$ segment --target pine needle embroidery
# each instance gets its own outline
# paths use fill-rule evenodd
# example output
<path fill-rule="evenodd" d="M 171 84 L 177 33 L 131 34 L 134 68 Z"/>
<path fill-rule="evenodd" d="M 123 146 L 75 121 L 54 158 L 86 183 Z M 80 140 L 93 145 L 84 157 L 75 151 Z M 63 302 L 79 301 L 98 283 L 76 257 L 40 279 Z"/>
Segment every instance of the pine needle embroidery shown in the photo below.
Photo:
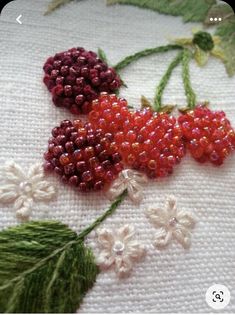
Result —
<path fill-rule="evenodd" d="M 0 202 L 6 204 L 13 203 L 13 207 L 16 211 L 16 215 L 19 220 L 23 221 L 28 220 L 31 214 L 33 205 L 38 202 L 47 202 L 53 199 L 56 193 L 55 187 L 49 182 L 45 179 L 43 168 L 41 164 L 35 164 L 29 167 L 28 173 L 26 174 L 21 167 L 14 162 L 15 161 L 10 161 L 0 168 Z"/>

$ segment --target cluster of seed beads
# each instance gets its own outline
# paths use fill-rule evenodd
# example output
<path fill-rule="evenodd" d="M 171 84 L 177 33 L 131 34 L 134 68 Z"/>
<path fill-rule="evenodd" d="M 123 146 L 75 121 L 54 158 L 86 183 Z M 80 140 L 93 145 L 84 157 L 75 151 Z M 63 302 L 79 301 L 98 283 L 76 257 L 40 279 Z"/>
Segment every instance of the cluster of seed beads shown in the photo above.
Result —
<path fill-rule="evenodd" d="M 182 140 L 182 133 L 174 117 L 168 115 L 163 113 L 155 113 L 149 109 L 145 109 L 132 112 L 128 110 L 127 103 L 125 99 L 119 99 L 114 95 L 109 95 L 103 92 L 98 99 L 93 101 L 92 110 L 89 115 L 89 120 L 94 127 L 98 127 L 105 131 L 109 131 L 114 134 L 114 139 L 116 143 L 118 152 L 121 154 L 124 161 L 128 166 L 145 172 L 151 178 L 162 177 L 172 173 L 174 165 L 180 162 L 185 153 L 184 144 Z"/>
<path fill-rule="evenodd" d="M 92 190 L 100 190 L 107 184 L 111 182 L 116 178 L 118 174 L 123 168 L 121 160 L 121 156 L 116 150 L 116 145 L 113 141 L 113 135 L 110 133 L 106 133 L 99 129 L 94 130 L 90 123 L 83 124 L 81 120 L 75 120 L 72 122 L 68 120 L 63 120 L 59 126 L 52 129 L 52 138 L 49 139 L 48 150 L 44 155 L 46 161 L 44 165 L 45 171 L 53 171 L 59 175 L 60 175 L 63 181 L 77 187 L 79 191 L 86 192 Z"/>
<path fill-rule="evenodd" d="M 48 58 L 43 68 L 45 73 L 44 82 L 50 92 L 51 90 L 53 102 L 56 106 L 68 108 L 73 114 L 77 114 L 81 113 L 86 114 L 91 110 L 91 101 L 97 98 L 100 92 L 105 91 L 111 93 L 117 90 L 121 84 L 121 80 L 113 68 L 108 67 L 106 63 L 100 60 L 97 56 L 97 54 L 91 51 L 87 51 L 83 48 L 72 48 L 67 51 L 55 54 L 55 56 Z"/>
<path fill-rule="evenodd" d="M 116 133 L 118 131 L 123 130 L 123 126 L 126 120 L 127 120 L 131 117 L 131 113 L 127 106 L 127 102 L 124 98 L 119 98 L 114 94 L 109 94 L 103 91 L 98 98 L 92 102 L 92 109 L 87 117 L 94 128 L 99 128 L 106 132 Z"/>
<path fill-rule="evenodd" d="M 182 139 L 182 134 L 181 130 L 177 124 L 175 118 L 165 113 L 154 113 L 148 108 L 134 112 L 129 119 L 124 122 L 123 131 L 117 132 L 114 136 L 115 142 L 117 143 L 119 151 L 127 165 L 135 169 L 143 171 L 151 178 L 167 176 L 172 173 L 174 166 L 180 162 L 185 153 L 185 148 Z"/>
<path fill-rule="evenodd" d="M 225 114 L 223 111 L 212 111 L 205 106 L 199 105 L 194 110 L 190 111 L 186 114 L 179 116 L 178 121 L 182 130 L 184 139 L 188 149 L 193 157 L 198 161 L 202 163 L 208 161 L 209 161 L 216 165 L 221 165 L 226 157 L 235 149 L 235 132 Z"/>

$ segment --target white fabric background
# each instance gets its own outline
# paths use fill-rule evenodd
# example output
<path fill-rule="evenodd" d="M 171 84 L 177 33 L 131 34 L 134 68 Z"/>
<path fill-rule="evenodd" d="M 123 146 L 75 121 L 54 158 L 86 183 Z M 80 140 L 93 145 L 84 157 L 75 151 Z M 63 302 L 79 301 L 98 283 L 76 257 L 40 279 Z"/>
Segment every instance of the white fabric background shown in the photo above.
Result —
<path fill-rule="evenodd" d="M 123 280 L 118 280 L 113 272 L 99 274 L 96 284 L 86 296 L 80 312 L 212 312 L 205 302 L 205 293 L 208 287 L 215 283 L 225 284 L 230 290 L 232 296 L 230 304 L 223 312 L 235 312 L 235 160 L 234 156 L 227 159 L 223 167 L 217 168 L 210 165 L 200 165 L 187 156 L 176 169 L 173 176 L 156 182 L 150 182 L 145 188 L 145 197 L 139 208 L 135 207 L 129 200 L 125 200 L 114 215 L 106 220 L 103 226 L 117 227 L 125 223 L 135 224 L 138 238 L 149 248 L 147 259 L 136 265 L 130 278 Z M 196 24 L 191 23 L 183 24 L 181 18 L 162 15 L 151 11 L 125 6 L 105 7 L 105 0 L 90 0 L 70 3 L 49 16 L 43 16 L 49 0 L 19 0 L 9 3 L 3 10 L 0 21 L 0 104 L 1 108 L 0 123 L 1 144 L 0 163 L 12 158 L 26 169 L 31 164 L 41 159 L 46 148 L 51 129 L 63 119 L 73 117 L 68 111 L 56 108 L 52 103 L 50 95 L 42 82 L 42 66 L 48 56 L 75 46 L 83 46 L 89 50 L 95 50 L 99 47 L 103 48 L 111 62 L 115 63 L 125 56 L 145 48 L 166 44 L 169 38 L 191 36 L 191 30 Z M 176 243 L 163 251 L 158 251 L 151 246 L 155 231 L 144 216 L 144 209 L 151 205 L 161 206 L 167 194 L 174 194 L 178 200 L 179 207 L 192 211 L 198 216 L 198 223 L 192 235 L 192 246 L 187 252 Z M 63 221 L 78 232 L 102 213 L 109 203 L 105 196 L 97 193 L 82 195 L 69 188 L 63 186 L 53 175 L 50 179 L 57 185 L 59 193 L 56 201 L 49 203 L 49 212 L 46 217 Z M 200 70 L 192 61 L 191 66 L 192 81 L 199 100 L 210 100 L 212 109 L 224 109 L 235 127 L 235 78 L 228 78 L 223 66 L 218 60 L 211 59 L 206 67 Z M 138 108 L 141 94 L 153 99 L 154 89 L 175 53 L 171 52 L 143 59 L 122 71 L 122 76 L 129 89 L 122 89 L 121 95 L 126 97 L 131 104 Z M 179 66 L 165 92 L 164 103 L 186 104 L 181 79 L 181 70 Z M 0 229 L 16 224 L 15 214 L 10 206 L 0 209 Z M 32 219 L 42 218 L 44 212 L 34 210 Z M 21 13 L 23 25 L 18 24 L 14 19 Z"/>

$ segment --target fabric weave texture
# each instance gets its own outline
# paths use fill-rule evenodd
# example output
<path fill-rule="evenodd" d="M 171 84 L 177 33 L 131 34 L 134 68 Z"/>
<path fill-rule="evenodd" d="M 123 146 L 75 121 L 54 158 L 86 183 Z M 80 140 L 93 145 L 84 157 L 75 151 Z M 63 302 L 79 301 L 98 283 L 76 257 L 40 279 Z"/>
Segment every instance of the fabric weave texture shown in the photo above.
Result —
<path fill-rule="evenodd" d="M 86 296 L 82 305 L 78 312 L 86 313 L 109 312 L 173 312 L 208 313 L 214 311 L 206 304 L 205 295 L 207 288 L 216 283 L 225 284 L 231 292 L 231 302 L 222 312 L 235 313 L 235 156 L 230 156 L 220 168 L 208 164 L 202 165 L 197 163 L 188 154 L 175 169 L 173 176 L 153 182 L 149 181 L 144 187 L 144 198 L 140 206 L 136 206 L 127 198 L 114 214 L 101 225 L 110 229 L 126 224 L 134 225 L 139 240 L 148 247 L 146 259 L 135 265 L 130 278 L 119 280 L 112 271 L 99 274 L 95 285 Z M 167 44 L 171 38 L 190 37 L 192 28 L 201 24 L 190 23 L 184 24 L 181 18 L 168 16 L 130 6 L 115 6 L 105 7 L 105 0 L 74 1 L 47 16 L 43 16 L 49 1 L 17 0 L 9 3 L 3 10 L 0 19 L 0 104 L 1 108 L 0 123 L 1 144 L 0 161 L 2 165 L 6 160 L 12 159 L 26 169 L 32 164 L 40 161 L 46 148 L 51 129 L 64 119 L 74 119 L 73 115 L 66 110 L 55 107 L 52 103 L 51 96 L 42 82 L 43 74 L 42 67 L 47 57 L 76 46 L 82 46 L 86 49 L 97 51 L 99 46 L 105 51 L 111 64 L 115 64 L 127 55 L 146 48 Z M 78 232 L 88 225 L 106 209 L 110 202 L 103 193 L 81 194 L 59 182 L 58 178 L 51 176 L 50 181 L 58 187 L 58 198 L 48 204 L 49 212 L 32 211 L 31 219 L 57 219 L 69 225 L 74 231 Z M 184 249 L 176 243 L 172 243 L 166 250 L 158 250 L 152 245 L 155 229 L 146 218 L 144 212 L 148 207 L 161 207 L 167 195 L 174 195 L 180 208 L 194 213 L 198 221 L 192 235 L 192 244 L 189 250 Z M 235 77 L 228 78 L 223 65 L 217 59 L 211 59 L 205 68 L 199 68 L 194 61 L 190 64 L 192 84 L 200 101 L 210 100 L 212 110 L 221 109 L 225 111 L 235 127 Z M 130 105 L 139 108 L 141 94 L 153 101 L 155 89 L 167 67 L 177 52 L 170 52 L 144 58 L 126 68 L 121 72 L 122 78 L 129 88 L 121 90 L 121 96 L 127 98 Z M 176 104 L 184 106 L 186 102 L 181 76 L 181 67 L 174 69 L 173 76 L 166 89 L 163 100 L 164 104 Z M 0 207 L 0 229 L 18 224 L 11 206 Z M 15 19 L 22 13 L 22 25 L 18 24 Z M 91 234 L 86 242 L 94 243 L 94 233 Z"/>

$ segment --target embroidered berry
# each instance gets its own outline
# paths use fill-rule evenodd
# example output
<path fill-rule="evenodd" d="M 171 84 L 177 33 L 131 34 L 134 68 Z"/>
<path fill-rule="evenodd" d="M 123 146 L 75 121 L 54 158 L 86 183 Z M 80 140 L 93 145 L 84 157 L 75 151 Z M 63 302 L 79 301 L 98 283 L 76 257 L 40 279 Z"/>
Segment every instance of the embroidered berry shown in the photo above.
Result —
<path fill-rule="evenodd" d="M 89 112 L 91 108 L 91 101 L 97 98 L 100 92 L 105 91 L 111 93 L 117 90 L 121 85 L 121 80 L 113 68 L 109 68 L 106 63 L 100 60 L 95 53 L 91 51 L 87 51 L 83 48 L 72 48 L 67 51 L 55 54 L 55 56 L 48 58 L 43 68 L 45 75 L 43 80 L 48 89 L 52 94 L 52 100 L 56 106 L 68 108 L 74 114 L 84 113 L 85 114 Z"/>
<path fill-rule="evenodd" d="M 92 102 L 92 109 L 89 114 L 89 120 L 94 128 L 99 128 L 106 132 L 116 133 L 118 131 L 123 130 L 123 126 L 125 122 L 131 117 L 131 113 L 129 111 L 127 106 L 127 102 L 125 99 L 119 98 L 114 94 L 109 94 L 103 91 L 98 98 Z"/>
<path fill-rule="evenodd" d="M 235 132 L 225 114 L 223 111 L 212 111 L 208 108 L 199 104 L 194 110 L 188 112 L 187 114 L 181 115 L 178 119 L 187 147 L 193 157 L 198 161 L 203 163 L 204 162 L 209 161 L 216 165 L 221 165 L 226 157 L 235 149 Z"/>
<path fill-rule="evenodd" d="M 182 133 L 176 122 L 175 118 L 165 113 L 156 113 L 149 109 L 145 108 L 145 109 L 130 113 L 123 123 L 122 128 L 113 135 L 118 149 L 125 163 L 132 168 L 145 172 L 150 178 L 161 177 L 171 174 L 175 165 L 180 162 L 181 158 L 185 155 L 185 151 L 184 144 L 182 140 Z"/>
<path fill-rule="evenodd" d="M 79 119 L 72 122 L 68 120 L 63 120 L 59 126 L 52 129 L 52 137 L 49 141 L 47 152 L 44 154 L 45 162 L 44 167 L 46 171 L 53 171 L 59 175 L 63 181 L 77 187 L 81 191 L 99 190 L 114 180 L 123 168 L 121 155 L 116 150 L 116 148 L 112 134 L 106 133 L 100 129 L 93 129 L 90 123 L 83 124 Z"/>

